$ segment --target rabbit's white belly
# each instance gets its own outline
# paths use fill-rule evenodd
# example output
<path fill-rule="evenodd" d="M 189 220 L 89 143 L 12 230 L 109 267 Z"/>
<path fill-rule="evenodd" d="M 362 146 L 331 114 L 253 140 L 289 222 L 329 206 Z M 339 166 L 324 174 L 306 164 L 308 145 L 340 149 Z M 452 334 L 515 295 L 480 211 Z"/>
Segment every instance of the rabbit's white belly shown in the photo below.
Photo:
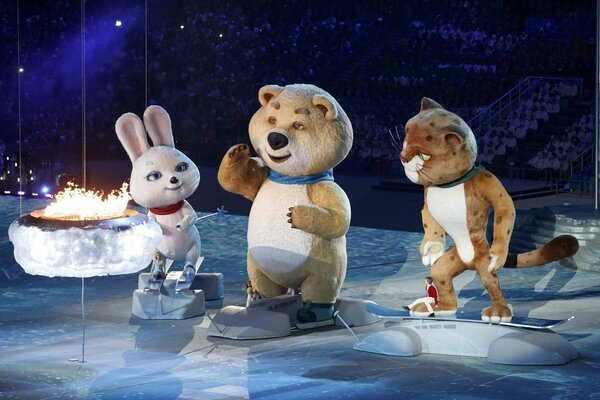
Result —
<path fill-rule="evenodd" d="M 307 259 L 311 251 L 314 236 L 301 230 L 292 228 L 287 215 L 290 207 L 310 204 L 307 192 L 307 185 L 287 185 L 277 183 L 267 180 L 260 189 L 254 201 L 249 215 L 248 232 L 248 244 L 250 253 L 262 268 L 271 273 L 285 273 L 293 271 L 302 265 Z"/>
<path fill-rule="evenodd" d="M 195 262 L 188 258 L 195 256 L 187 253 L 193 250 L 193 246 L 197 241 L 197 253 L 200 254 L 200 240 L 197 228 L 193 225 L 181 232 L 176 229 L 176 224 L 184 217 L 178 213 L 157 216 L 157 221 L 161 227 L 163 234 L 162 239 L 157 249 L 159 251 L 168 258 L 177 261 L 186 261 L 191 263 Z"/>

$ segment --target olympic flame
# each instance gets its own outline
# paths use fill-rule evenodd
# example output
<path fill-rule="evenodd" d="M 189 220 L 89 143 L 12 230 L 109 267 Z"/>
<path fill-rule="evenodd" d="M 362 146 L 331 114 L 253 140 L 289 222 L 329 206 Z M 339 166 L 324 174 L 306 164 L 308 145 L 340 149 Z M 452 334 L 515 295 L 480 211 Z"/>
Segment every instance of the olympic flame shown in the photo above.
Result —
<path fill-rule="evenodd" d="M 127 191 L 128 184 L 124 182 L 119 190 L 114 190 L 105 197 L 102 191 L 85 190 L 79 187 L 73 182 L 68 182 L 65 189 L 56 194 L 55 201 L 47 206 L 44 211 L 43 217 L 48 219 L 65 220 L 100 220 L 124 217 L 128 202 L 132 198 Z"/>

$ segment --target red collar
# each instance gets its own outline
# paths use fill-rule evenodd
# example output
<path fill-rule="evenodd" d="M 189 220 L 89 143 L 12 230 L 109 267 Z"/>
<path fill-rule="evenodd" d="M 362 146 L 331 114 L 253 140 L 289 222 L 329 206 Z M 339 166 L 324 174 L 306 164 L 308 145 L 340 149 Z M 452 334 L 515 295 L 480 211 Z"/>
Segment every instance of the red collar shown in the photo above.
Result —
<path fill-rule="evenodd" d="M 156 215 L 167 215 L 172 214 L 178 211 L 182 208 L 184 204 L 184 203 L 183 199 L 179 202 L 165 207 L 159 208 L 149 208 L 150 212 Z"/>

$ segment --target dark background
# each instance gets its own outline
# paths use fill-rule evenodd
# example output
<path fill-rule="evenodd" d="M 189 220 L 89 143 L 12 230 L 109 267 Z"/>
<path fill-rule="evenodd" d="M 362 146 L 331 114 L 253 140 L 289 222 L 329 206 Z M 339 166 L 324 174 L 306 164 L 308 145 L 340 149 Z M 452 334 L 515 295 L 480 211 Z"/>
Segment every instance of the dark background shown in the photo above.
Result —
<path fill-rule="evenodd" d="M 246 213 L 250 204 L 223 193 L 216 183 L 214 169 L 227 149 L 237 142 L 247 142 L 247 125 L 258 105 L 257 90 L 265 84 L 313 83 L 330 92 L 346 110 L 354 126 L 355 140 L 351 154 L 335 171 L 356 199 L 376 208 L 377 196 L 392 196 L 383 192 L 367 193 L 364 177 L 401 179 L 403 175 L 389 137 L 389 130 L 402 132 L 404 122 L 418 111 L 420 98 L 427 95 L 468 120 L 528 76 L 571 77 L 582 80 L 577 96 L 564 103 L 560 113 L 570 109 L 576 117 L 592 110 L 595 56 L 595 1 L 525 0 L 295 1 L 227 1 L 87 0 L 85 13 L 85 164 L 83 160 L 82 87 L 82 17 L 80 1 L 20 1 L 19 34 L 17 33 L 17 1 L 1 0 L 0 13 L 0 77 L 0 153 L 1 189 L 15 189 L 21 176 L 27 192 L 40 191 L 44 186 L 54 191 L 72 177 L 80 183 L 84 164 L 87 170 L 88 186 L 109 190 L 129 177 L 129 161 L 114 132 L 114 122 L 125 111 L 141 115 L 147 104 L 160 104 L 171 113 L 177 146 L 203 169 L 203 183 L 192 202 L 198 210 L 211 211 L 223 202 L 235 213 Z M 528 163 L 537 148 L 520 151 L 533 136 L 540 147 L 549 143 L 556 118 L 532 132 L 514 148 L 488 162 L 480 160 L 490 170 L 504 177 L 519 169 L 522 177 L 539 180 L 562 174 L 555 169 L 537 170 Z M 418 212 L 421 195 L 405 191 L 400 196 Z M 366 210 L 354 219 L 371 226 Z"/>

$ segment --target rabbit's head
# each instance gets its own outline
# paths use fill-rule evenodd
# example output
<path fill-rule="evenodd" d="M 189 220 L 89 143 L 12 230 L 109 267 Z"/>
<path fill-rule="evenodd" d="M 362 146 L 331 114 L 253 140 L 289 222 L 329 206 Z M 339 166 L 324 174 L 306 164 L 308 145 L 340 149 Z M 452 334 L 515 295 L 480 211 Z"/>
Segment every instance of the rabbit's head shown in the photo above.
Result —
<path fill-rule="evenodd" d="M 200 181 L 200 174 L 196 165 L 185 155 L 174 147 L 170 116 L 161 106 L 149 106 L 144 113 L 144 122 L 137 116 L 132 113 L 123 114 L 116 122 L 116 129 L 117 135 L 132 162 L 132 171 L 130 181 L 130 193 L 135 202 L 144 207 L 151 208 L 159 208 L 169 206 L 187 198 L 196 190 Z M 152 147 L 148 144 L 146 129 L 153 143 Z"/>

